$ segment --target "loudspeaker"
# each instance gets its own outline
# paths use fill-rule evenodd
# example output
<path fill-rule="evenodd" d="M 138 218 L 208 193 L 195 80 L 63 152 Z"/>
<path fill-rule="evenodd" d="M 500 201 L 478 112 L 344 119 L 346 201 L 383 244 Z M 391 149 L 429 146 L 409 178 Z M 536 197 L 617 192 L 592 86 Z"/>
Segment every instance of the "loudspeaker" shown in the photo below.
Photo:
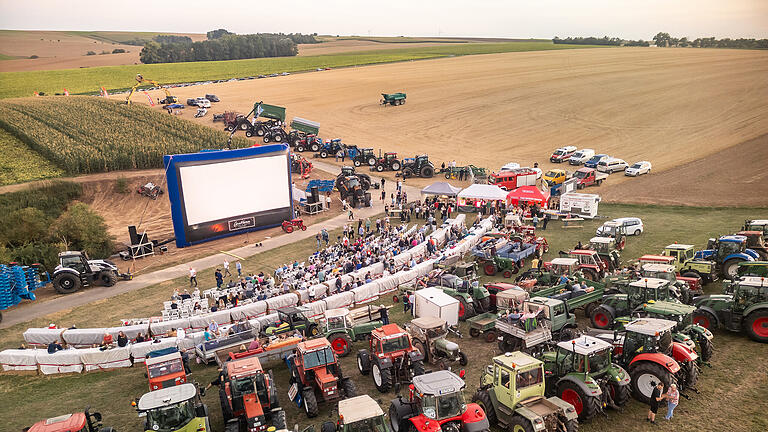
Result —
<path fill-rule="evenodd" d="M 134 226 L 128 226 L 128 228 L 130 240 L 131 245 L 134 245 L 139 244 L 139 239 L 137 233 L 136 227 Z"/>
<path fill-rule="evenodd" d="M 367 192 L 365 194 L 365 198 L 364 203 L 365 201 L 365 207 L 371 207 L 371 193 Z"/>
<path fill-rule="evenodd" d="M 320 202 L 319 191 L 318 187 L 317 186 L 313 186 L 312 188 L 311 186 L 311 197 L 312 201 L 310 202 L 315 203 Z"/>

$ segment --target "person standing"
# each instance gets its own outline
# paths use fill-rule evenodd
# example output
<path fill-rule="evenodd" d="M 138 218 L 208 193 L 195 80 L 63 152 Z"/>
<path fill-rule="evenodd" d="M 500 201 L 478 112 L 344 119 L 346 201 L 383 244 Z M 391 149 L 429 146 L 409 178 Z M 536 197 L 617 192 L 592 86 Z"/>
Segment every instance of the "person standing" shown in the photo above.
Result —
<path fill-rule="evenodd" d="M 533 214 L 532 220 L 532 224 L 535 230 L 536 226 L 537 227 L 539 220 L 538 216 L 535 214 Z"/>
<path fill-rule="evenodd" d="M 382 187 L 381 196 L 380 200 L 383 201 L 386 199 L 386 192 Z"/>
<path fill-rule="evenodd" d="M 223 270 L 224 268 L 223 274 L 226 278 L 226 276 L 232 277 L 232 275 L 229 269 L 230 265 L 229 261 L 225 258 L 223 264 Z"/>
<path fill-rule="evenodd" d="M 239 260 L 238 262 L 237 260 L 236 264 L 236 268 L 238 275 L 238 277 L 242 277 L 242 266 Z"/>
<path fill-rule="evenodd" d="M 189 271 L 190 283 L 190 287 L 194 286 L 195 287 L 199 286 L 196 278 L 196 270 L 190 266 Z"/>
<path fill-rule="evenodd" d="M 354 220 L 354 215 L 352 209 L 350 208 L 348 212 L 348 220 Z"/>
<path fill-rule="evenodd" d="M 329 235 L 326 229 L 324 228 L 322 228 L 321 233 L 322 238 L 326 246 L 326 248 L 329 244 Z"/>
<path fill-rule="evenodd" d="M 318 232 L 315 236 L 316 241 L 317 245 L 317 250 L 318 252 L 321 248 L 321 234 L 319 233 Z"/>
<path fill-rule="evenodd" d="M 650 397 L 649 405 L 649 409 L 646 420 L 652 424 L 656 424 L 655 419 L 656 414 L 658 410 L 659 402 L 665 398 L 665 397 L 662 393 L 664 385 L 660 381 L 654 388 Z"/>
<path fill-rule="evenodd" d="M 220 270 L 220 269 L 217 268 L 214 275 L 215 277 L 217 288 L 218 289 L 220 289 L 223 284 L 223 276 Z"/>
<path fill-rule="evenodd" d="M 385 185 L 385 180 L 382 176 L 381 181 L 381 188 L 384 189 Z"/>
<path fill-rule="evenodd" d="M 545 213 L 541 221 L 542 223 L 541 229 L 545 231 L 549 220 L 549 214 Z"/>
<path fill-rule="evenodd" d="M 679 401 L 679 393 L 676 384 L 672 383 L 666 395 L 667 401 L 667 413 L 665 417 L 666 420 L 670 420 L 673 416 L 674 410 L 677 405 L 678 405 Z"/>

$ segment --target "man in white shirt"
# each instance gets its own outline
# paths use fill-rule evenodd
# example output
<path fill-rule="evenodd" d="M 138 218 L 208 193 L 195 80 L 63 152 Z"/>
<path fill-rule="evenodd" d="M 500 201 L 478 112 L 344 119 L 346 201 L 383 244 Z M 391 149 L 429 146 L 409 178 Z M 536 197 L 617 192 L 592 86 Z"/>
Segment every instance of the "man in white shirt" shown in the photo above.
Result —
<path fill-rule="evenodd" d="M 224 275 L 222 276 L 226 277 L 227 275 L 231 277 L 232 275 L 229 269 L 229 265 L 230 265 L 229 261 L 225 258 L 223 264 L 224 271 Z"/>
<path fill-rule="evenodd" d="M 198 285 L 198 283 L 196 279 L 196 270 L 190 266 L 189 271 L 190 283 L 190 287 L 195 286 L 193 287 L 197 287 Z"/>

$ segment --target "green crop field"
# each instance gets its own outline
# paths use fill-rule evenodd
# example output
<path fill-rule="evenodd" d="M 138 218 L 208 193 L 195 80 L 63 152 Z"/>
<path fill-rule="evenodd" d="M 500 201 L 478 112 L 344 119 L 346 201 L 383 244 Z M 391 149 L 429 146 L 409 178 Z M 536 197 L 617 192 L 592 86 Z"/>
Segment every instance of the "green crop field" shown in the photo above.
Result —
<path fill-rule="evenodd" d="M 51 94 L 68 89 L 70 93 L 97 93 L 102 86 L 108 89 L 125 89 L 133 86 L 135 74 L 139 73 L 163 84 L 225 79 L 283 72 L 309 71 L 321 67 L 334 68 L 361 65 L 455 56 L 526 51 L 590 48 L 584 45 L 556 45 L 550 42 L 510 42 L 506 43 L 471 43 L 431 47 L 406 48 L 315 56 L 268 58 L 240 60 L 100 67 L 62 70 L 14 72 L 0 73 L 0 98 L 32 96 L 35 91 Z"/>
<path fill-rule="evenodd" d="M 4 129 L 0 129 L 0 185 L 7 185 L 36 180 L 58 177 L 62 175 L 63 171 L 34 151 L 16 137 Z"/>
<path fill-rule="evenodd" d="M 716 349 L 711 368 L 704 368 L 698 384 L 701 394 L 690 393 L 690 401 L 682 398 L 672 423 L 661 421 L 657 430 L 683 432 L 722 431 L 765 431 L 768 427 L 768 381 L 762 361 L 768 354 L 768 345 L 752 342 L 743 334 L 717 331 L 714 340 Z M 130 405 L 131 400 L 148 391 L 143 366 L 133 368 L 62 376 L 18 376 L 0 373 L 0 400 L 7 411 L 20 413 L 7 419 L 7 430 L 18 430 L 38 420 L 90 406 L 104 414 L 104 424 L 122 430 L 139 430 L 141 422 Z M 638 237 L 629 237 L 623 256 L 624 260 L 634 259 L 645 253 L 656 252 L 673 241 L 689 242 L 703 248 L 708 237 L 736 230 L 744 219 L 763 217 L 768 209 L 728 208 L 722 209 L 601 204 L 601 214 L 611 217 L 642 215 L 647 231 Z M 156 315 L 175 288 L 186 288 L 187 278 L 173 280 L 58 313 L 0 330 L 0 349 L 20 346 L 23 332 L 29 327 L 42 327 L 53 321 L 61 327 L 76 325 L 80 328 L 114 325 L 122 317 Z M 644 420 L 647 406 L 633 400 L 620 412 L 608 409 L 606 415 L 581 425 L 581 432 L 616 430 L 631 432 L 651 430 Z M 310 238 L 252 256 L 242 262 L 245 272 L 270 272 L 281 264 L 306 257 L 315 251 L 315 240 Z M 451 337 L 469 356 L 466 379 L 465 397 L 470 398 L 478 386 L 481 370 L 499 350 L 495 346 L 467 336 L 467 327 L 463 323 L 460 328 L 465 337 L 461 339 Z M 283 363 L 275 362 L 264 365 L 274 373 L 281 405 L 286 409 L 290 430 L 296 422 L 302 428 L 313 424 L 317 429 L 323 421 L 333 420 L 333 404 L 321 404 L 320 417 L 310 420 L 286 398 L 288 387 L 288 371 Z M 601 221 L 584 221 L 582 229 L 562 229 L 559 222 L 550 223 L 547 230 L 539 232 L 550 241 L 551 251 L 546 259 L 557 257 L 557 251 L 570 249 L 578 240 L 587 241 Z M 355 358 L 353 353 L 341 360 L 344 373 L 353 378 L 360 394 L 368 393 L 386 409 L 395 393 L 381 394 L 374 387 L 370 376 L 361 376 L 356 369 Z M 212 387 L 204 398 L 209 407 L 213 430 L 223 430 L 217 387 Z M 216 367 L 192 364 L 193 379 L 204 385 L 216 378 Z M 202 289 L 214 285 L 213 268 L 197 272 Z M 400 304 L 395 304 L 390 313 L 391 321 L 403 324 L 409 321 Z M 711 293 L 721 290 L 720 282 L 707 285 L 706 290 Z M 577 314 L 581 328 L 589 324 L 580 310 Z M 355 342 L 352 353 L 365 347 L 365 342 Z M 383 304 L 392 304 L 391 296 L 380 299 Z M 490 280 L 505 281 L 499 277 Z M 407 388 L 400 393 L 407 395 Z"/>
<path fill-rule="evenodd" d="M 125 105 L 115 101 L 95 97 L 75 96 L 36 98 L 5 101 L 0 107 L 0 127 L 26 143 L 30 148 L 54 163 L 68 174 L 80 174 L 119 170 L 162 167 L 162 155 L 194 152 L 208 148 L 221 149 L 227 144 L 228 133 L 191 122 L 139 104 Z M 233 139 L 234 147 L 248 147 L 251 142 L 241 136 Z M 23 164 L 11 164 L 22 171 L 15 176 L 23 176 L 26 171 Z"/>

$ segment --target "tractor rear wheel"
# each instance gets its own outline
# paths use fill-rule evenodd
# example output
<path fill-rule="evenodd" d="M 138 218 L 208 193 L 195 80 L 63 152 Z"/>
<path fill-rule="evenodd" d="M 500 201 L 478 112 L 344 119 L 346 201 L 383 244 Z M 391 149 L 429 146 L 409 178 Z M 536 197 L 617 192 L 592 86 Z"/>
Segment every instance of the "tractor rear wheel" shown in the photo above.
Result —
<path fill-rule="evenodd" d="M 363 375 L 368 375 L 370 371 L 371 367 L 370 360 L 370 356 L 366 350 L 359 350 L 357 357 L 357 364 L 359 372 Z"/>
<path fill-rule="evenodd" d="M 400 165 L 399 161 L 393 161 L 390 166 L 393 171 L 399 171 L 400 167 Z"/>
<path fill-rule="evenodd" d="M 421 177 L 425 178 L 429 178 L 433 177 L 434 173 L 434 169 L 430 166 L 425 166 L 421 168 L 420 173 Z"/>
<path fill-rule="evenodd" d="M 423 341 L 419 339 L 413 338 L 412 343 L 413 347 L 419 350 L 424 357 L 425 360 L 429 361 L 429 353 Z"/>
<path fill-rule="evenodd" d="M 490 426 L 496 426 L 498 422 L 497 416 L 492 404 L 492 401 L 489 392 L 486 390 L 478 390 L 472 397 L 472 402 L 478 404 L 482 408 L 485 413 L 488 420 Z"/>
<path fill-rule="evenodd" d="M 768 309 L 761 309 L 749 314 L 744 321 L 744 324 L 749 335 L 755 341 L 764 343 L 768 342 Z"/>
<path fill-rule="evenodd" d="M 402 174 L 403 178 L 406 178 L 413 177 L 414 173 L 413 169 L 409 167 L 403 169 Z"/>
<path fill-rule="evenodd" d="M 480 299 L 477 303 L 481 312 L 486 312 L 490 311 L 491 298 L 489 298 L 491 296 Z"/>
<path fill-rule="evenodd" d="M 727 261 L 722 265 L 722 273 L 724 277 L 734 280 L 737 278 L 737 273 L 738 265 L 742 260 L 735 259 L 731 259 Z"/>
<path fill-rule="evenodd" d="M 317 416 L 319 412 L 318 407 L 318 403 L 313 389 L 307 389 L 302 392 L 302 396 L 304 407 L 305 412 L 308 418 L 313 418 Z"/>
<path fill-rule="evenodd" d="M 579 430 L 579 424 L 577 419 L 573 419 L 571 420 L 565 421 L 565 432 L 578 432 Z"/>
<path fill-rule="evenodd" d="M 609 391 L 614 404 L 621 407 L 627 404 L 629 400 L 630 396 L 629 385 L 619 385 L 618 383 L 611 382 L 609 385 Z"/>
<path fill-rule="evenodd" d="M 502 274 L 503 277 L 506 278 L 511 278 L 513 274 L 513 272 L 509 270 L 505 270 Z"/>
<path fill-rule="evenodd" d="M 284 231 L 287 233 L 292 233 L 294 229 L 293 230 L 293 226 L 287 225 L 284 227 Z"/>
<path fill-rule="evenodd" d="M 715 316 L 711 313 L 702 309 L 698 309 L 693 312 L 692 317 L 692 322 L 707 329 L 711 331 L 715 330 L 717 327 L 717 320 Z"/>
<path fill-rule="evenodd" d="M 587 268 L 581 270 L 584 276 L 584 279 L 592 281 L 596 281 L 599 280 L 599 279 L 595 271 L 591 269 Z"/>
<path fill-rule="evenodd" d="M 459 297 L 459 320 L 464 321 L 471 317 L 475 316 L 475 311 L 473 305 L 469 304 L 463 297 Z"/>
<path fill-rule="evenodd" d="M 520 415 L 513 415 L 509 422 L 507 430 L 510 432 L 534 432 L 533 426 L 529 420 Z"/>
<path fill-rule="evenodd" d="M 474 338 L 475 338 L 479 337 L 481 333 L 480 332 L 478 329 L 474 328 L 470 328 L 469 331 L 470 336 Z"/>
<path fill-rule="evenodd" d="M 488 343 L 492 343 L 497 340 L 497 334 L 495 331 L 491 330 L 490 331 L 486 331 L 484 334 L 484 338 L 487 344 Z"/>
<path fill-rule="evenodd" d="M 375 157 L 371 157 L 367 160 L 367 164 L 370 166 L 372 166 L 376 165 L 376 159 Z"/>
<path fill-rule="evenodd" d="M 338 334 L 333 336 L 330 341 L 332 347 L 337 356 L 344 357 L 348 355 L 351 349 L 352 342 L 350 338 L 347 334 L 343 333 Z"/>
<path fill-rule="evenodd" d="M 351 398 L 357 396 L 357 389 L 354 381 L 353 381 L 348 377 L 341 379 L 340 387 L 342 391 L 345 398 Z"/>
<path fill-rule="evenodd" d="M 673 382 L 673 376 L 669 371 L 659 364 L 648 361 L 643 361 L 630 370 L 631 380 L 631 384 L 634 397 L 639 401 L 645 404 L 649 403 L 650 397 L 656 384 L 660 382 L 664 384 L 664 392 Z"/>
<path fill-rule="evenodd" d="M 315 143 L 314 143 L 310 145 L 310 150 L 313 152 L 317 152 L 319 149 L 319 144 Z"/>
<path fill-rule="evenodd" d="M 286 429 L 287 425 L 285 411 L 281 409 L 272 415 L 271 423 L 277 430 L 281 430 Z"/>
<path fill-rule="evenodd" d="M 467 366 L 468 362 L 468 358 L 466 354 L 465 353 L 460 351 L 458 355 L 459 359 L 459 364 L 462 366 Z"/>
<path fill-rule="evenodd" d="M 225 423 L 229 421 L 232 417 L 232 412 L 225 392 L 222 388 L 219 392 L 220 403 L 222 408 L 223 419 Z"/>
<path fill-rule="evenodd" d="M 601 404 L 600 402 L 600 398 L 588 395 L 577 385 L 570 381 L 563 381 L 558 387 L 558 396 L 563 400 L 573 405 L 579 417 L 579 420 L 587 420 L 592 418 L 599 412 Z"/>
<path fill-rule="evenodd" d="M 603 306 L 598 306 L 600 307 L 595 308 L 590 318 L 593 326 L 594 327 L 602 330 L 611 328 L 615 317 L 611 311 Z"/>
<path fill-rule="evenodd" d="M 53 286 L 56 291 L 61 294 L 68 294 L 73 293 L 77 291 L 81 288 L 82 284 L 80 278 L 76 275 L 72 273 L 60 273 L 54 277 L 53 282 Z"/>
<path fill-rule="evenodd" d="M 411 366 L 412 375 L 415 376 L 419 376 L 425 374 L 425 369 L 423 361 L 414 361 Z"/>
<path fill-rule="evenodd" d="M 336 432 L 336 427 L 335 423 L 327 421 L 328 422 L 324 422 L 321 426 L 321 432 Z"/>
<path fill-rule="evenodd" d="M 489 276 L 493 276 L 496 274 L 497 270 L 496 266 L 493 262 L 489 262 L 484 265 L 484 270 L 485 274 Z"/>
<path fill-rule="evenodd" d="M 115 285 L 116 283 L 116 278 L 114 272 L 110 271 L 104 271 L 100 276 L 100 280 L 103 286 L 110 287 Z"/>
<path fill-rule="evenodd" d="M 388 368 L 382 369 L 379 364 L 376 362 L 371 365 L 371 374 L 373 378 L 374 383 L 376 387 L 379 392 L 384 393 L 388 392 L 392 386 L 392 369 Z"/>

